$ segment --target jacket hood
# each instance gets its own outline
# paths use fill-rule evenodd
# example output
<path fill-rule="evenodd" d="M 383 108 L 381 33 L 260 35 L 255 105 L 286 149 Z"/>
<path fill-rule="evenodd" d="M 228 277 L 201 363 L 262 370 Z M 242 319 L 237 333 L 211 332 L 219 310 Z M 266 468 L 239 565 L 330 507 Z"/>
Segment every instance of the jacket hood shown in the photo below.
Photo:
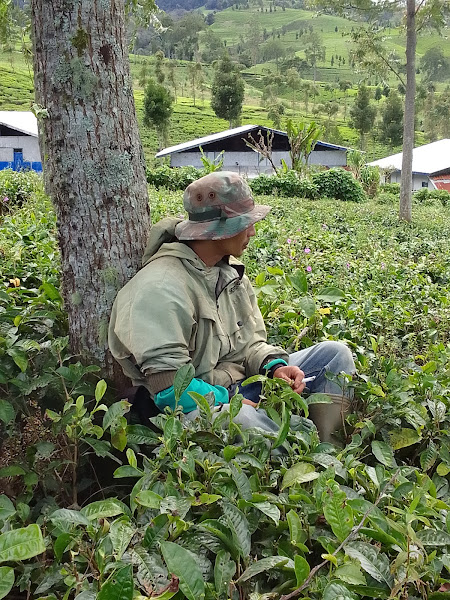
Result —
<path fill-rule="evenodd" d="M 145 266 L 160 249 L 162 245 L 167 243 L 178 242 L 178 241 L 175 235 L 175 231 L 176 225 L 182 221 L 182 219 L 174 217 L 168 217 L 159 221 L 151 227 L 147 244 L 142 261 L 142 266 Z M 185 244 L 173 244 L 181 251 L 185 248 Z"/>

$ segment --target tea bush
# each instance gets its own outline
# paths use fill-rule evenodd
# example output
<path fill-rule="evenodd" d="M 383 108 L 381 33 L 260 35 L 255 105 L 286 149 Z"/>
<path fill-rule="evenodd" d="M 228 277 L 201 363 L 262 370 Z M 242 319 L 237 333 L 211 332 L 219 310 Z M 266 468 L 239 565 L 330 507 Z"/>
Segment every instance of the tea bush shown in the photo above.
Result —
<path fill-rule="evenodd" d="M 427 188 L 423 188 L 413 194 L 414 203 L 415 202 L 426 204 L 430 204 L 436 201 L 441 202 L 442 206 L 446 206 L 450 204 L 450 192 L 443 190 L 437 190 L 435 189 L 431 190 Z"/>
<path fill-rule="evenodd" d="M 400 192 L 400 184 L 398 183 L 383 183 L 385 184 L 380 184 L 379 189 L 380 192 L 385 192 L 398 195 Z"/>
<path fill-rule="evenodd" d="M 162 188 L 166 188 L 173 191 L 178 190 L 184 190 L 189 184 L 203 176 L 205 174 L 202 170 L 191 167 L 172 168 L 167 165 L 152 169 L 147 169 L 147 182 L 157 189 Z"/>
<path fill-rule="evenodd" d="M 0 598 L 39 600 L 142 600 L 149 597 L 182 600 L 253 600 L 307 598 L 312 600 L 414 598 L 438 600 L 450 585 L 450 486 L 450 371 L 450 231 L 448 207 L 414 204 L 412 225 L 397 222 L 398 205 L 308 200 L 293 203 L 278 195 L 255 198 L 273 207 L 243 256 L 268 328 L 269 340 L 293 351 L 324 339 L 342 340 L 353 350 L 359 374 L 345 383 L 355 390 L 355 404 L 342 438 L 343 448 L 321 443 L 308 416 L 308 404 L 328 401 L 322 396 L 299 397 L 277 380 L 265 381 L 264 407 L 281 428 L 276 436 L 256 430 L 243 432 L 231 421 L 243 398 L 235 396 L 230 411 L 212 419 L 210 399 L 197 396 L 200 419 L 182 425 L 177 411 L 154 417 L 149 427 L 126 424 L 128 403 L 112 399 L 96 367 L 80 364 L 67 347 L 67 326 L 60 295 L 55 219 L 48 200 L 38 193 L 0 220 L 0 486 Z M 182 212 L 182 193 L 149 188 L 153 220 Z M 177 373 L 177 395 L 191 375 L 186 369 Z"/>
<path fill-rule="evenodd" d="M 314 199 L 319 197 L 319 193 L 318 186 L 310 180 L 305 178 L 301 179 L 294 170 L 290 170 L 286 173 L 281 173 L 277 175 L 268 175 L 262 174 L 254 178 L 249 180 L 249 185 L 254 193 L 259 194 L 270 195 L 276 193 L 282 196 L 291 197 L 297 197 Z"/>
<path fill-rule="evenodd" d="M 313 183 L 317 185 L 320 196 L 346 201 L 357 202 L 362 202 L 366 200 L 366 196 L 363 189 L 362 185 L 355 179 L 351 173 L 340 168 L 334 168 L 329 170 L 316 173 L 313 174 L 312 179 Z"/>
<path fill-rule="evenodd" d="M 42 193 L 43 189 L 42 176 L 32 171 L 14 171 L 11 169 L 0 170 L 0 214 L 12 209 L 15 206 L 19 206 L 32 197 L 36 193 Z"/>

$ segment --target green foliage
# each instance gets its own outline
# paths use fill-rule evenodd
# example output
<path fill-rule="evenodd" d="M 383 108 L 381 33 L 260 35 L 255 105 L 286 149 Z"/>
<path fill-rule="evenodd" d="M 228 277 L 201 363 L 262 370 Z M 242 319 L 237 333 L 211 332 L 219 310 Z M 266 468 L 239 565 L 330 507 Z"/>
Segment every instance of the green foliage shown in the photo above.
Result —
<path fill-rule="evenodd" d="M 240 119 L 244 97 L 244 82 L 239 72 L 229 57 L 228 53 L 225 53 L 215 67 L 215 71 L 214 78 L 211 89 L 211 107 L 214 111 L 217 117 L 225 119 L 230 122 L 230 127 L 234 124 L 238 123 Z"/>
<path fill-rule="evenodd" d="M 339 168 L 336 168 L 313 174 L 312 180 L 318 187 L 319 195 L 346 201 L 359 202 L 365 201 L 366 197 L 362 186 L 349 172 Z"/>
<path fill-rule="evenodd" d="M 0 215 L 10 210 L 15 206 L 19 206 L 39 192 L 42 193 L 42 178 L 37 173 L 30 171 L 14 171 L 11 169 L 5 169 L 0 171 Z"/>
<path fill-rule="evenodd" d="M 363 140 L 365 135 L 371 131 L 375 121 L 376 111 L 376 107 L 370 104 L 370 94 L 368 88 L 364 85 L 360 85 L 358 89 L 358 93 L 350 112 L 353 128 L 357 130 L 361 136 L 361 140 Z"/>
<path fill-rule="evenodd" d="M 310 180 L 305 178 L 301 178 L 293 171 L 291 170 L 278 175 L 270 176 L 262 174 L 253 179 L 249 180 L 249 184 L 254 193 L 267 195 L 277 193 L 282 196 L 291 197 L 301 197 L 313 199 L 319 197 L 318 187 Z"/>
<path fill-rule="evenodd" d="M 300 173 L 304 170 L 309 157 L 319 139 L 323 133 L 323 128 L 314 121 L 308 124 L 302 121 L 298 123 L 294 123 L 291 118 L 286 121 L 286 129 L 290 147 L 290 157 L 293 170 Z"/>
<path fill-rule="evenodd" d="M 446 206 L 450 204 L 450 192 L 443 190 L 437 190 L 435 189 L 431 190 L 427 188 L 422 188 L 422 189 L 414 193 L 413 198 L 415 202 L 426 204 L 431 204 L 435 201 L 441 202 L 442 206 Z"/>
<path fill-rule="evenodd" d="M 394 91 L 389 94 L 389 95 L 385 103 L 382 113 L 381 130 L 384 137 L 391 142 L 391 144 L 395 146 L 401 144 L 403 137 L 403 104 L 398 94 Z"/>
<path fill-rule="evenodd" d="M 399 194 L 400 192 L 400 184 L 398 183 L 384 183 L 386 184 L 381 184 L 379 188 L 380 192 L 384 192 L 392 194 Z"/>
<path fill-rule="evenodd" d="M 183 190 L 191 183 L 205 174 L 202 170 L 197 169 L 193 167 L 188 167 L 172 168 L 167 166 L 151 169 L 147 169 L 147 180 L 149 184 L 154 186 L 156 189 L 165 188 L 172 190 Z"/>
<path fill-rule="evenodd" d="M 168 132 L 172 108 L 173 99 L 170 93 L 165 87 L 151 79 L 147 83 L 145 91 L 144 104 L 144 125 L 155 127 L 160 136 L 161 142 L 166 144 L 168 137 Z"/>

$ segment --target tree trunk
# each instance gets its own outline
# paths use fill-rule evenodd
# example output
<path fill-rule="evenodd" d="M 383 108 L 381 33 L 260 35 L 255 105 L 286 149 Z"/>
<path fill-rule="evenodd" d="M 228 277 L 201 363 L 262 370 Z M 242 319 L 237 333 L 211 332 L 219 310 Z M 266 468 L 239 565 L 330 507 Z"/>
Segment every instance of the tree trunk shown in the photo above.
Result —
<path fill-rule="evenodd" d="M 40 141 L 46 189 L 53 201 L 57 215 L 61 263 L 62 289 L 65 307 L 68 314 L 71 351 L 106 368 L 106 373 L 112 377 L 114 370 L 113 362 L 107 351 L 107 334 L 110 311 L 116 293 L 138 270 L 148 234 L 150 219 L 143 153 L 138 132 L 127 52 L 123 0 L 31 0 L 36 102 L 48 110 L 48 116 L 40 121 Z"/>
<path fill-rule="evenodd" d="M 402 165 L 399 216 L 400 219 L 410 222 L 412 217 L 412 189 L 413 185 L 412 172 L 412 166 L 414 143 L 415 109 L 415 96 L 416 80 L 415 65 L 416 43 L 415 13 L 416 11 L 415 0 L 407 0 L 406 63 L 406 86 L 404 116 Z"/>

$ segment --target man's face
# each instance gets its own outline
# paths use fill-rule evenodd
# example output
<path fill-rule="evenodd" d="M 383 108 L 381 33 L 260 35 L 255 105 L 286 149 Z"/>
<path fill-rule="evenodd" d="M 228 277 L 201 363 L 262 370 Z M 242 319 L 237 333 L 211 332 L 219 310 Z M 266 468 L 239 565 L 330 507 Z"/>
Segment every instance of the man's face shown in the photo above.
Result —
<path fill-rule="evenodd" d="M 224 256 L 231 255 L 237 258 L 241 256 L 246 248 L 250 240 L 255 234 L 255 228 L 253 224 L 246 229 L 234 236 L 230 238 L 221 241 L 223 245 L 223 252 Z"/>

